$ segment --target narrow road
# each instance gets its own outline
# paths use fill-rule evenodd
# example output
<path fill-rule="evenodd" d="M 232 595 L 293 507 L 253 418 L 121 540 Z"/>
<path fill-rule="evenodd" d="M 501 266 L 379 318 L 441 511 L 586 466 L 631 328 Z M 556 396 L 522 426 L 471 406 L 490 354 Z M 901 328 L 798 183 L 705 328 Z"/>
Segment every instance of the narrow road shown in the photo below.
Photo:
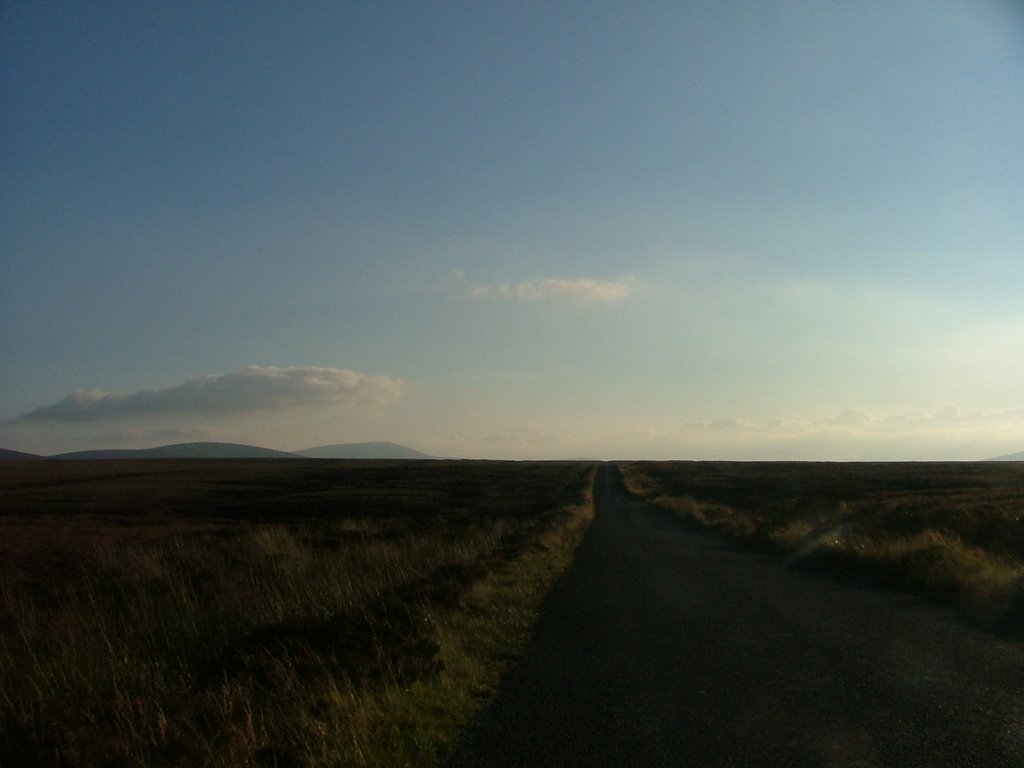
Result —
<path fill-rule="evenodd" d="M 954 613 L 904 593 L 862 587 L 792 570 L 777 559 L 742 550 L 718 538 L 691 532 L 667 513 L 628 495 L 613 464 L 600 467 L 595 488 L 597 515 L 572 567 L 545 602 L 533 641 L 505 679 L 498 699 L 466 730 L 451 768 L 518 766 L 843 766 L 929 767 L 1024 766 L 1024 644 L 1002 640 L 967 626 Z"/>

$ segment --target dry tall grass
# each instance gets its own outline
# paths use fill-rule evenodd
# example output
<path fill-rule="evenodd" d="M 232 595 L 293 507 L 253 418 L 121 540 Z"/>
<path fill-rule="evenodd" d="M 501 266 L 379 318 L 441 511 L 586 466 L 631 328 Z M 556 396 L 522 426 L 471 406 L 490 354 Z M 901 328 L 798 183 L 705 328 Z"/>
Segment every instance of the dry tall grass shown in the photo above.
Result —
<path fill-rule="evenodd" d="M 0 766 L 208 766 L 429 765 L 451 743 L 458 726 L 496 682 L 502 661 L 524 637 L 537 602 L 579 540 L 591 509 L 586 496 L 593 470 L 583 465 L 479 465 L 362 467 L 301 462 L 304 466 L 205 464 L 187 480 L 172 467 L 134 466 L 92 468 L 96 482 L 68 483 L 86 468 L 70 467 L 64 474 L 3 477 L 0 493 L 12 513 L 0 518 L 6 557 L 0 573 Z M 138 494 L 176 497 L 155 516 L 124 500 Z M 218 497 L 217 484 L 247 488 L 250 515 L 239 509 L 237 493 Z M 278 496 L 291 501 L 282 514 L 271 502 Z M 70 512 L 77 493 L 89 512 Z M 51 515 L 33 515 L 33 504 Z M 69 510 L 53 516 L 53 504 Z"/>
<path fill-rule="evenodd" d="M 625 462 L 620 465 L 628 489 L 695 522 L 734 537 L 770 544 L 790 552 L 793 560 L 859 571 L 893 584 L 961 598 L 964 605 L 981 618 L 1004 623 L 1024 620 L 1020 607 L 1024 593 L 1024 465 L 1012 463 L 908 463 L 869 464 L 681 462 Z"/>

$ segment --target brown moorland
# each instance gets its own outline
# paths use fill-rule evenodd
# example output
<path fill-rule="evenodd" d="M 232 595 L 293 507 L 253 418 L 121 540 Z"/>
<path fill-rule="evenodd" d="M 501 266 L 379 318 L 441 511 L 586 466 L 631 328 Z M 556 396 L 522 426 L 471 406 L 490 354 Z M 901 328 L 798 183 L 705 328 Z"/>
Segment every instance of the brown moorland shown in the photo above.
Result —
<path fill-rule="evenodd" d="M 432 765 L 445 754 L 461 726 L 493 689 L 507 660 L 524 642 L 540 599 L 569 561 L 592 515 L 593 464 L 577 463 L 266 460 L 9 462 L 0 466 L 0 766 L 201 766 Z"/>
<path fill-rule="evenodd" d="M 896 586 L 958 600 L 975 618 L 997 628 L 1018 631 L 1024 618 L 1024 462 L 874 463 L 749 462 L 666 462 L 624 462 L 620 465 L 627 487 L 633 492 L 694 522 L 739 539 L 788 551 L 794 563 L 859 574 Z"/>

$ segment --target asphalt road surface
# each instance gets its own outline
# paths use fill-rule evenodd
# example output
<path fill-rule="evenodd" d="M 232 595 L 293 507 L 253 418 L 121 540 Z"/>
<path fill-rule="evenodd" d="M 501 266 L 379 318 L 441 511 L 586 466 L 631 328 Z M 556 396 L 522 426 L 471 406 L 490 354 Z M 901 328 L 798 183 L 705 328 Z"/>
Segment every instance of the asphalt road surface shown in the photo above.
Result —
<path fill-rule="evenodd" d="M 876 766 L 914 767 L 1024 766 L 1024 645 L 970 627 L 956 612 L 903 593 L 851 584 L 794 569 L 778 559 L 744 550 L 718 538 L 695 533 L 663 511 L 628 496 L 613 465 L 603 465 L 596 479 L 597 515 L 575 561 L 544 604 L 534 638 L 505 678 L 498 699 L 465 731 L 452 768 L 516 766 Z"/>

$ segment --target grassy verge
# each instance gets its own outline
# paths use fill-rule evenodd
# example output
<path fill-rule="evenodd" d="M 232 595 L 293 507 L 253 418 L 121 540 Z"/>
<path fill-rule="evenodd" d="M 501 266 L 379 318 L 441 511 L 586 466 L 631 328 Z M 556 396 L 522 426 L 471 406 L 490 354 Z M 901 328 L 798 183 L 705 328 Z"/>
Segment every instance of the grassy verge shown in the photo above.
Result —
<path fill-rule="evenodd" d="M 788 552 L 794 561 L 860 573 L 890 584 L 957 599 L 974 614 L 985 621 L 1016 624 L 1024 618 L 1024 467 L 1014 464 L 861 464 L 666 462 L 623 462 L 620 466 L 627 489 L 700 525 L 732 537 L 770 546 Z"/>
<path fill-rule="evenodd" d="M 471 584 L 453 610 L 432 615 L 433 636 L 438 641 L 441 674 L 424 678 L 409 685 L 390 686 L 364 703 L 365 718 L 360 721 L 354 739 L 359 763 L 386 768 L 393 766 L 432 766 L 453 747 L 459 730 L 495 691 L 503 671 L 527 641 L 539 604 L 559 575 L 567 568 L 593 514 L 592 498 L 588 489 L 586 501 L 560 509 L 556 518 L 527 548 Z"/>
<path fill-rule="evenodd" d="M 194 463 L 110 462 L 95 466 L 73 465 L 0 469 L 0 695 L 0 766 L 211 766 L 432 765 L 449 749 L 459 729 L 493 690 L 508 659 L 522 646 L 541 598 L 568 562 L 592 515 L 592 466 L 579 464 L 445 463 Z"/>

